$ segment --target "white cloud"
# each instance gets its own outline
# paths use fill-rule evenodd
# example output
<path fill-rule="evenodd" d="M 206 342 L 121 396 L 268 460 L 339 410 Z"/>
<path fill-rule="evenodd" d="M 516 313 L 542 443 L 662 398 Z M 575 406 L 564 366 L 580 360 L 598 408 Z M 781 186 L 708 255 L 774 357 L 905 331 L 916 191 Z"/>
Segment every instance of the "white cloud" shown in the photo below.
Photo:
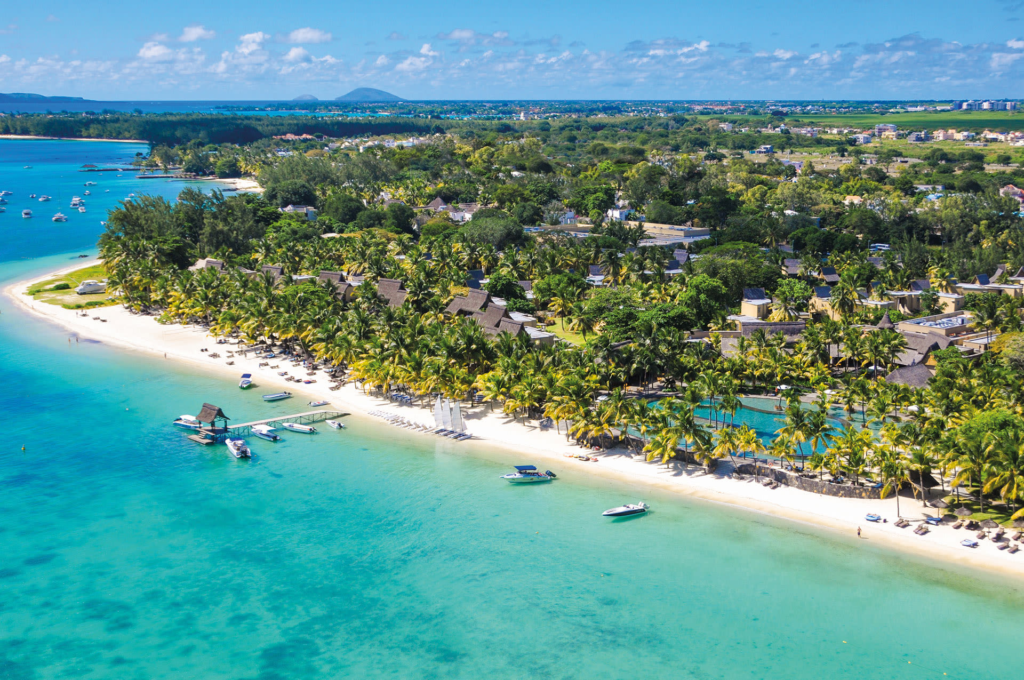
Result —
<path fill-rule="evenodd" d="M 387 36 L 387 40 L 400 41 L 408 39 L 409 37 L 396 31 L 394 31 Z"/>
<path fill-rule="evenodd" d="M 0 56 L 0 64 L 10 63 L 11 59 L 8 55 L 4 54 Z"/>
<path fill-rule="evenodd" d="M 773 53 L 775 57 L 783 60 L 787 60 L 799 55 L 798 52 L 794 51 L 780 49 L 776 49 Z"/>
<path fill-rule="evenodd" d="M 158 42 L 152 41 L 144 44 L 137 54 L 138 57 L 147 60 L 164 60 L 171 57 L 173 53 L 169 48 Z"/>
<path fill-rule="evenodd" d="M 1024 40 L 1015 39 L 1011 39 L 1006 42 L 1007 46 L 1013 49 L 1024 49 Z"/>
<path fill-rule="evenodd" d="M 1000 72 L 1004 71 L 1011 66 L 1018 60 L 1024 57 L 1024 52 L 1020 52 L 1016 53 L 995 53 L 991 55 L 990 66 L 993 71 Z"/>
<path fill-rule="evenodd" d="M 285 54 L 283 58 L 285 62 L 292 63 L 300 62 L 309 60 L 310 55 L 303 47 L 293 47 Z"/>
<path fill-rule="evenodd" d="M 239 45 L 235 48 L 237 52 L 244 55 L 249 55 L 262 50 L 263 43 L 269 40 L 270 36 L 262 32 L 256 32 L 241 36 Z"/>
<path fill-rule="evenodd" d="M 420 50 L 420 54 L 425 55 L 430 57 L 434 57 L 439 56 L 440 53 L 432 50 L 431 45 L 432 44 L 426 43 L 422 45 Z"/>
<path fill-rule="evenodd" d="M 288 33 L 284 41 L 293 44 L 314 44 L 330 42 L 332 39 L 332 34 L 316 28 L 307 27 L 296 29 Z"/>
<path fill-rule="evenodd" d="M 193 24 L 184 28 L 181 36 L 179 36 L 178 41 L 183 42 L 194 42 L 200 40 L 205 40 L 214 38 L 216 34 L 214 31 L 210 30 L 199 24 Z"/>
<path fill-rule="evenodd" d="M 386 66 L 391 62 L 385 54 L 381 54 L 375 62 L 375 66 L 380 67 Z"/>

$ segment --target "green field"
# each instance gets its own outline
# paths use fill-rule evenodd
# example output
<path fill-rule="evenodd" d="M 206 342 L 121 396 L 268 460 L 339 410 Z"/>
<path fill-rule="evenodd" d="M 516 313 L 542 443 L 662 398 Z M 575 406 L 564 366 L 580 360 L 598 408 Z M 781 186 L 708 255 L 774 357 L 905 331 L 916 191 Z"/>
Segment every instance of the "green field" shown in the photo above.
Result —
<path fill-rule="evenodd" d="M 109 294 L 105 293 L 86 295 L 78 295 L 74 290 L 82 281 L 93 280 L 101 281 L 107 278 L 107 273 L 103 265 L 96 265 L 72 271 L 32 285 L 25 292 L 36 300 L 70 309 L 77 309 L 98 307 L 112 305 L 116 302 L 108 300 Z M 62 284 L 67 285 L 67 288 L 53 289 Z"/>
<path fill-rule="evenodd" d="M 1024 130 L 1024 115 L 1020 112 L 994 111 L 951 111 L 949 112 L 920 112 L 897 114 L 817 114 L 795 115 L 786 119 L 788 125 L 792 127 L 798 124 L 825 127 L 843 127 L 866 128 L 881 123 L 894 123 L 901 129 L 925 129 L 929 130 L 954 128 L 975 131 L 991 130 L 1002 131 Z"/>

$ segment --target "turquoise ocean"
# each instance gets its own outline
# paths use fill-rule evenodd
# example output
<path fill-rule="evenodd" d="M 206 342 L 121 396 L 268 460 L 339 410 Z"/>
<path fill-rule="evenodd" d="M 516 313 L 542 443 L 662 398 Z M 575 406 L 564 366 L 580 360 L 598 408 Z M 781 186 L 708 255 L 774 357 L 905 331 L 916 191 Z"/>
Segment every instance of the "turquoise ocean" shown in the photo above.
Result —
<path fill-rule="evenodd" d="M 276 445 L 254 439 L 252 461 L 236 461 L 222 448 L 193 446 L 169 422 L 209 400 L 237 421 L 290 410 L 288 404 L 268 405 L 224 379 L 89 341 L 69 341 L 68 332 L 22 313 L 5 299 L 0 302 L 0 412 L 4 420 L 0 452 L 0 679 L 9 680 L 56 678 L 635 678 L 1020 678 L 1019 633 L 1024 627 L 1024 599 L 1019 584 L 899 554 L 808 526 L 587 476 L 579 462 L 567 461 L 554 484 L 517 489 L 498 479 L 516 460 L 478 443 L 457 444 L 399 431 L 352 416 L 345 431 L 290 437 Z M 29 192 L 63 195 L 62 209 L 84 181 L 78 166 L 129 160 L 140 148 L 130 144 L 0 141 L 0 188 L 15 192 L 0 219 L 0 285 L 69 264 L 94 247 L 103 210 L 133 191 L 174 195 L 183 185 L 103 173 L 92 193 L 115 198 L 88 202 L 88 214 L 61 225 L 20 218 L 20 203 Z M 640 498 L 654 506 L 649 516 L 622 522 L 603 521 L 602 510 Z"/>

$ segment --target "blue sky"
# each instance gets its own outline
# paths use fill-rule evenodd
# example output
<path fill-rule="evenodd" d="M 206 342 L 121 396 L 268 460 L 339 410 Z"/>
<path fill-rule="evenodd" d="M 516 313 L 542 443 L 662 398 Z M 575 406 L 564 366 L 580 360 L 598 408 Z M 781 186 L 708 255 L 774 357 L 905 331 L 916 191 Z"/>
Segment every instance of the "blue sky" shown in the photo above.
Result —
<path fill-rule="evenodd" d="M 34 9 L 34 3 L 10 3 L 0 21 L 0 92 L 24 91 L 102 99 L 286 99 L 308 93 L 327 100 L 360 86 L 381 88 L 410 99 L 755 99 L 1012 98 L 1024 96 L 1024 0 L 980 0 L 970 3 L 941 0 L 777 2 L 738 0 L 730 2 L 648 0 L 644 2 L 491 2 L 452 0 L 443 3 L 290 1 L 259 4 L 186 0 L 171 2 L 68 2 L 56 0 Z"/>

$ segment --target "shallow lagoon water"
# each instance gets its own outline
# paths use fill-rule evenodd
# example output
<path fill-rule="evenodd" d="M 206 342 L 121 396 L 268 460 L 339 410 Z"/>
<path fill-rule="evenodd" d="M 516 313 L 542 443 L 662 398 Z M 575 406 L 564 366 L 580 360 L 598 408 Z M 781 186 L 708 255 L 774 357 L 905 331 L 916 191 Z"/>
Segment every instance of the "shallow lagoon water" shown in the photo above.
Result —
<path fill-rule="evenodd" d="M 498 479 L 517 460 L 477 443 L 458 444 L 395 430 L 372 420 L 348 417 L 348 429 L 309 436 L 287 433 L 279 445 L 253 439 L 254 460 L 236 462 L 223 447 L 193 446 L 169 422 L 210 400 L 236 421 L 302 409 L 298 399 L 270 405 L 226 380 L 92 342 L 69 342 L 67 333 L 0 303 L 0 409 L 6 420 L 0 465 L 0 678 L 312 678 L 316 677 L 767 678 L 1018 678 L 1015 650 L 1024 618 L 1024 600 L 1017 585 L 904 556 L 815 528 L 589 476 L 569 460 L 554 484 L 516 488 Z M 0 266 L 0 279 L 13 280 L 69 261 L 67 254 Z M 600 511 L 638 498 L 652 503 L 651 515 L 609 523 Z"/>

